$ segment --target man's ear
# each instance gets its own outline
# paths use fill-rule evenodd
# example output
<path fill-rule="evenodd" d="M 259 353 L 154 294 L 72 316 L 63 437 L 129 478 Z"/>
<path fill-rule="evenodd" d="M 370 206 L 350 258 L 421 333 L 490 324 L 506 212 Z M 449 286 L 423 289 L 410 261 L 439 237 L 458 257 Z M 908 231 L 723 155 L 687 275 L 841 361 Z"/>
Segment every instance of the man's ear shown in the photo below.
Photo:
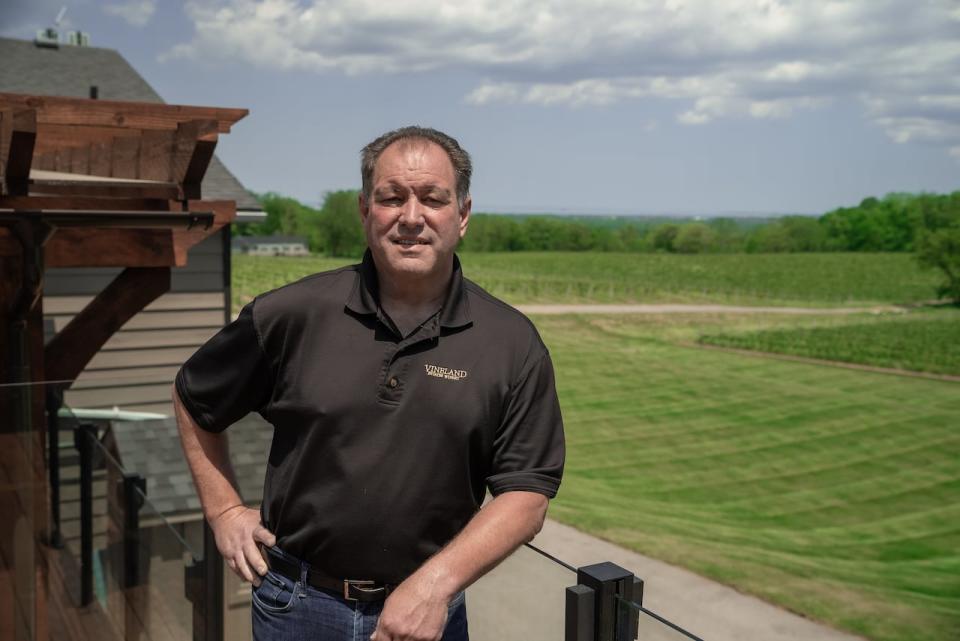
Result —
<path fill-rule="evenodd" d="M 459 233 L 460 238 L 463 238 L 466 234 L 472 209 L 472 198 L 468 195 L 464 202 L 464 203 L 460 210 Z"/>
<path fill-rule="evenodd" d="M 364 195 L 363 191 L 360 191 L 358 195 L 358 206 L 360 218 L 362 224 L 364 223 L 369 213 L 369 204 L 367 200 Z"/>

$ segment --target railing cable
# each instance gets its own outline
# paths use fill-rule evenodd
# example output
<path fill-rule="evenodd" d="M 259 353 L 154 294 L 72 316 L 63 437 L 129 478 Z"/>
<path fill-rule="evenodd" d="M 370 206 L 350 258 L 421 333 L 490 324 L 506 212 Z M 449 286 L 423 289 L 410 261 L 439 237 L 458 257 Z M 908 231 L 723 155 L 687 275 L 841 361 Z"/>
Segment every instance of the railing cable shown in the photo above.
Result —
<path fill-rule="evenodd" d="M 529 543 L 524 544 L 529 548 L 549 559 L 575 573 L 577 572 L 577 569 L 569 564 Z"/>
<path fill-rule="evenodd" d="M 673 623 L 640 605 L 637 605 L 640 611 L 655 619 L 661 623 L 671 628 L 687 637 L 696 641 L 705 641 Z"/>

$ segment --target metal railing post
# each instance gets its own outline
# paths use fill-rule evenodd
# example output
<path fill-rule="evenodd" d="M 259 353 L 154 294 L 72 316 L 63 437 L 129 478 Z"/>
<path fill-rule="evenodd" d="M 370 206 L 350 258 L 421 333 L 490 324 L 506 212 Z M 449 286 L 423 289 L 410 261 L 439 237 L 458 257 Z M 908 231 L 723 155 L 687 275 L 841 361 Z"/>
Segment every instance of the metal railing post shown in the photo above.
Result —
<path fill-rule="evenodd" d="M 138 474 L 124 472 L 122 480 L 123 484 L 123 493 L 124 511 L 122 536 L 123 546 L 123 588 L 130 588 L 140 584 L 141 569 L 139 512 L 144 503 L 143 498 L 146 492 L 146 479 Z"/>
<path fill-rule="evenodd" d="M 193 603 L 193 641 L 224 641 L 224 583 L 222 558 L 216 546 L 214 535 L 205 519 L 203 525 L 203 558 L 185 567 L 185 591 L 187 598 Z"/>
<path fill-rule="evenodd" d="M 93 496 L 92 487 L 93 465 L 93 439 L 97 438 L 96 426 L 89 424 L 81 424 L 74 430 L 74 444 L 78 452 L 80 461 L 80 517 L 81 559 L 81 595 L 80 602 L 81 606 L 89 605 L 93 599 Z"/>
<path fill-rule="evenodd" d="M 60 471 L 59 440 L 59 419 L 58 412 L 63 403 L 63 396 L 62 389 L 54 385 L 47 388 L 46 400 L 47 418 L 48 463 L 50 492 L 51 518 L 51 527 L 49 544 L 55 548 L 59 549 L 63 547 L 63 540 L 61 528 Z"/>
<path fill-rule="evenodd" d="M 595 591 L 591 588 L 580 584 L 566 588 L 565 617 L 565 641 L 595 641 Z"/>
<path fill-rule="evenodd" d="M 578 586 L 567 588 L 566 641 L 632 641 L 637 638 L 639 612 L 632 609 L 618 607 L 617 598 L 640 605 L 643 591 L 643 582 L 626 569 L 609 562 L 580 567 L 577 571 Z"/>

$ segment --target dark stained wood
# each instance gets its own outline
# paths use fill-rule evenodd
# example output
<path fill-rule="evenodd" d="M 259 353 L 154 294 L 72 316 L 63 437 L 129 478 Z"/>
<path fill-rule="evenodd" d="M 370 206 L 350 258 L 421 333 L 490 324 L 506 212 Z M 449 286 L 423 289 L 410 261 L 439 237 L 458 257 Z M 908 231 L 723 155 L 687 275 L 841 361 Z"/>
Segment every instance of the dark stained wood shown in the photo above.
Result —
<path fill-rule="evenodd" d="M 136 314 L 170 288 L 170 269 L 161 267 L 148 268 L 128 267 L 61 331 L 48 344 L 45 351 L 46 375 L 49 380 L 74 380 L 111 336 Z"/>
<path fill-rule="evenodd" d="M 90 175 L 99 176 L 110 176 L 111 166 L 113 137 L 109 139 L 92 143 L 91 150 Z"/>
<path fill-rule="evenodd" d="M 69 549 L 46 548 L 50 570 L 50 638 L 65 641 L 121 641 L 122 637 L 116 634 L 111 623 L 96 600 L 89 606 L 81 608 L 75 595 L 80 594 L 79 577 L 80 571 L 77 559 Z"/>
<path fill-rule="evenodd" d="M 6 149 L 6 157 L 4 163 L 4 176 L 6 187 L 6 193 L 14 195 L 23 195 L 27 194 L 29 175 L 33 157 L 37 124 L 37 114 L 35 110 L 29 109 L 22 109 L 9 112 L 4 116 L 4 120 L 11 119 L 12 125 L 9 136 L 9 142 L 4 145 Z"/>
<path fill-rule="evenodd" d="M 166 200 L 182 198 L 183 191 L 175 184 L 136 184 L 111 182 L 106 177 L 104 181 L 96 182 L 91 181 L 43 180 L 31 180 L 30 187 L 30 195 L 64 195 L 102 197 L 116 198 L 157 199 Z"/>
<path fill-rule="evenodd" d="M 17 261 L 21 261 L 21 247 L 10 229 L 6 227 L 0 226 L 0 259 L 12 257 Z M 4 287 L 13 287 L 15 282 L 19 277 L 12 268 L 8 267 L 0 271 L 0 273 L 4 274 L 5 278 L 0 279 L 0 300 L 9 300 L 5 295 Z"/>
<path fill-rule="evenodd" d="M 111 141 L 118 137 L 139 137 L 143 134 L 143 130 L 134 128 L 61 125 L 45 123 L 38 123 L 36 154 L 43 154 L 53 149 L 82 146 L 88 146 Z"/>
<path fill-rule="evenodd" d="M 172 178 L 183 185 L 186 199 L 201 199 L 200 184 L 211 160 L 217 143 L 217 130 L 215 121 L 208 121 L 197 120 L 181 124 L 178 128 L 174 155 L 172 161 Z"/>
<path fill-rule="evenodd" d="M 91 149 L 90 146 L 83 146 L 81 147 L 71 147 L 71 173 L 80 174 L 89 174 Z"/>
<path fill-rule="evenodd" d="M 236 206 L 235 201 L 219 201 L 191 200 L 187 203 L 189 211 L 214 212 L 214 223 L 210 229 L 178 230 L 174 231 L 174 248 L 177 266 L 183 266 L 187 264 L 187 253 L 190 248 L 217 232 L 223 227 L 234 220 L 236 216 Z"/>
<path fill-rule="evenodd" d="M 34 196 L 30 197 L 10 196 L 0 196 L 0 209 L 29 210 L 50 210 L 135 211 L 180 211 L 180 206 L 179 202 L 163 199 L 137 198 L 110 198 L 86 196 Z"/>
<path fill-rule="evenodd" d="M 5 167 L 6 159 L 8 154 L 10 139 L 12 132 L 12 116 L 13 110 L 9 108 L 5 109 L 0 106 L 0 180 L 5 174 Z"/>
<path fill-rule="evenodd" d="M 229 133 L 231 126 L 249 113 L 246 109 L 142 103 L 121 101 L 96 100 L 20 94 L 0 93 L 0 107 L 15 106 L 36 109 L 40 112 L 38 122 L 44 124 L 76 126 L 119 127 L 134 129 L 158 129 L 175 130 L 180 123 L 201 119 L 217 121 L 219 133 Z"/>
<path fill-rule="evenodd" d="M 112 151 L 111 168 L 110 176 L 121 178 L 139 178 L 138 173 L 138 160 L 140 152 L 140 138 L 123 137 L 115 139 L 111 147 Z"/>
<path fill-rule="evenodd" d="M 174 181 L 178 178 L 173 175 L 173 161 L 176 144 L 176 132 L 146 130 L 141 137 L 138 160 L 138 178 L 159 181 Z"/>
<path fill-rule="evenodd" d="M 46 268 L 59 267 L 123 267 L 127 266 L 148 267 L 170 266 L 177 264 L 173 232 L 166 229 L 63 228 L 57 231 L 46 244 L 45 263 Z"/>

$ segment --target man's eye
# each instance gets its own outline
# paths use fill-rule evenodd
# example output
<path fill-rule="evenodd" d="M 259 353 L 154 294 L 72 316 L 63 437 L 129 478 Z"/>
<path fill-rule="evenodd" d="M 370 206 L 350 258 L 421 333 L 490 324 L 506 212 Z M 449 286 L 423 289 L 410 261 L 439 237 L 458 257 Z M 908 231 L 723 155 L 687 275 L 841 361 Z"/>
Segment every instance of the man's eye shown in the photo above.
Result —
<path fill-rule="evenodd" d="M 389 197 L 387 198 L 383 198 L 379 199 L 379 203 L 386 205 L 397 205 L 402 202 L 400 198 L 396 197 Z"/>

